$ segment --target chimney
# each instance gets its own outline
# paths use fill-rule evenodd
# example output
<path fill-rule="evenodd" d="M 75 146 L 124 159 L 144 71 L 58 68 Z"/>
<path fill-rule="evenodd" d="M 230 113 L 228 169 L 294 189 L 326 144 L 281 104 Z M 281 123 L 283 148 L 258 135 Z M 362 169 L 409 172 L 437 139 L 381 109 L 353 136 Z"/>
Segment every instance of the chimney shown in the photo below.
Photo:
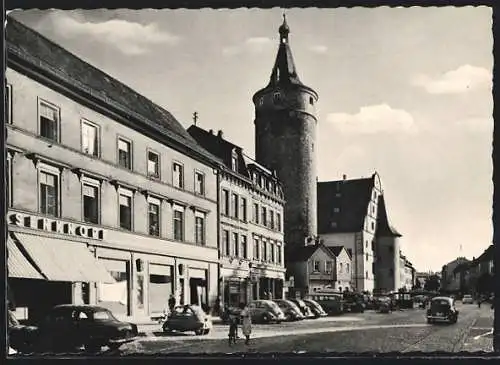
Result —
<path fill-rule="evenodd" d="M 343 180 L 346 180 L 347 176 L 346 174 L 343 174 Z"/>
<path fill-rule="evenodd" d="M 222 139 L 223 138 L 223 134 L 222 130 L 220 130 L 217 132 L 217 136 Z"/>
<path fill-rule="evenodd" d="M 214 133 L 213 129 L 210 129 L 209 132 L 212 136 Z"/>

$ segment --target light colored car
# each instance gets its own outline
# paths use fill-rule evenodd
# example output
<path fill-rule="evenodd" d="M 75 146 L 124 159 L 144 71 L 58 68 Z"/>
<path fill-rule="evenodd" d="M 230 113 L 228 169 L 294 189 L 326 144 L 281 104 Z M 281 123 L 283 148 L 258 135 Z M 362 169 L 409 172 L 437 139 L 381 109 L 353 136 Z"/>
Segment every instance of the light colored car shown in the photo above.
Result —
<path fill-rule="evenodd" d="M 271 300 L 256 300 L 249 303 L 248 308 L 251 314 L 252 322 L 257 323 L 269 323 L 271 322 L 280 323 L 286 320 L 286 316 L 277 304 Z"/>
<path fill-rule="evenodd" d="M 289 300 L 279 299 L 273 301 L 278 304 L 278 305 L 285 315 L 288 321 L 295 321 L 302 320 L 305 318 L 304 317 L 297 305 Z"/>
<path fill-rule="evenodd" d="M 464 295 L 462 299 L 462 304 L 473 304 L 473 299 L 471 295 Z"/>
<path fill-rule="evenodd" d="M 194 331 L 196 335 L 201 335 L 208 334 L 212 326 L 212 322 L 211 317 L 206 314 L 199 306 L 193 305 L 185 305 L 176 307 L 163 324 L 162 328 L 164 332 L 180 331 L 178 332 Z"/>

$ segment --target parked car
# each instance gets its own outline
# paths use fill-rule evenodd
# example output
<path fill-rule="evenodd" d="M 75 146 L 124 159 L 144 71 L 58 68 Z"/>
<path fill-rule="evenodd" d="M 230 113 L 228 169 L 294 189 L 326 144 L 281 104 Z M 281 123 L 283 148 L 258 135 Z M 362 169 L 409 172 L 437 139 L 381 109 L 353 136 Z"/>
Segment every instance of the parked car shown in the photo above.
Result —
<path fill-rule="evenodd" d="M 277 304 L 271 300 L 254 300 L 248 304 L 248 309 L 252 318 L 252 322 L 257 323 L 272 323 L 270 322 L 280 323 L 287 320 L 283 312 Z"/>
<path fill-rule="evenodd" d="M 387 297 L 378 297 L 377 300 L 376 308 L 377 312 L 382 313 L 392 313 L 391 298 Z"/>
<path fill-rule="evenodd" d="M 302 299 L 298 299 L 294 298 L 295 299 L 289 299 L 293 302 L 299 307 L 302 313 L 306 319 L 310 319 L 315 318 L 315 317 L 311 310 Z"/>
<path fill-rule="evenodd" d="M 283 312 L 285 316 L 287 321 L 294 321 L 303 320 L 304 316 L 296 304 L 289 300 L 279 299 L 273 301 L 279 306 L 279 307 Z"/>
<path fill-rule="evenodd" d="M 194 331 L 196 335 L 201 335 L 208 334 L 212 327 L 212 322 L 211 317 L 206 314 L 202 309 L 202 308 L 196 305 L 184 305 L 175 307 L 163 324 L 162 328 L 164 332 L 168 332 L 177 331 L 181 332 Z"/>
<path fill-rule="evenodd" d="M 474 302 L 472 295 L 469 295 L 467 294 L 462 297 L 462 304 L 473 304 Z"/>
<path fill-rule="evenodd" d="M 307 299 L 303 299 L 304 303 L 308 306 L 311 311 L 316 318 L 323 317 L 324 317 L 328 315 L 325 311 L 320 304 L 312 299 L 309 299 L 305 298 Z"/>
<path fill-rule="evenodd" d="M 333 315 L 342 314 L 344 309 L 343 308 L 343 302 L 341 294 L 326 293 L 315 293 L 307 296 L 307 298 L 316 302 L 317 302 L 328 315 Z"/>
<path fill-rule="evenodd" d="M 79 348 L 84 346 L 85 350 L 91 352 L 99 352 L 103 346 L 107 346 L 111 349 L 116 349 L 125 343 L 134 341 L 139 333 L 136 324 L 119 321 L 107 308 L 91 305 L 74 305 L 68 304 L 55 306 L 37 326 L 26 326 L 18 327 L 10 340 L 11 347 L 20 352 L 66 350 Z"/>
<path fill-rule="evenodd" d="M 343 295 L 344 302 L 343 306 L 344 312 L 361 313 L 363 313 L 365 309 L 365 305 L 363 301 L 363 299 L 360 294 L 349 292 L 345 292 Z"/>
<path fill-rule="evenodd" d="M 432 298 L 430 302 L 430 307 L 427 311 L 427 323 L 443 322 L 447 322 L 451 324 L 457 323 L 459 312 L 455 307 L 453 298 L 440 296 Z"/>

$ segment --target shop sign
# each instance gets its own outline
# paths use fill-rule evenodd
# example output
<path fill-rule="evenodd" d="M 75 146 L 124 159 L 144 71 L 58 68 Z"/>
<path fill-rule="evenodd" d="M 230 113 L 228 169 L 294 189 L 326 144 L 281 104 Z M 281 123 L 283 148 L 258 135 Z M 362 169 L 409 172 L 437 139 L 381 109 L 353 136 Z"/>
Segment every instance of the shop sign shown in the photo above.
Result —
<path fill-rule="evenodd" d="M 13 213 L 9 215 L 9 223 L 14 225 L 56 233 L 65 234 L 75 236 L 100 240 L 104 240 L 104 230 L 94 227 L 79 224 L 64 222 L 56 219 L 42 218 L 37 216 L 20 213 Z"/>

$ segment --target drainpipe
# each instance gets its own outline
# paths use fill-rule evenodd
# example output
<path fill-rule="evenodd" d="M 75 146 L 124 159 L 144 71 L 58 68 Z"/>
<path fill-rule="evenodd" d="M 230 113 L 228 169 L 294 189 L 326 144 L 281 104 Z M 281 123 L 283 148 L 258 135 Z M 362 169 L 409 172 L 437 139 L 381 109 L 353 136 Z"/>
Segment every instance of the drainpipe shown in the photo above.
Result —
<path fill-rule="evenodd" d="M 224 293 L 221 290 L 221 251 L 220 244 L 221 246 L 220 238 L 221 234 L 220 211 L 220 200 L 221 178 L 221 170 L 215 170 L 216 176 L 216 184 L 217 188 L 216 201 L 217 201 L 216 206 L 216 216 L 217 238 L 217 251 L 218 255 L 217 270 L 217 296 L 220 300 L 221 306 L 223 302 L 224 304 L 226 298 L 222 298 Z"/>

